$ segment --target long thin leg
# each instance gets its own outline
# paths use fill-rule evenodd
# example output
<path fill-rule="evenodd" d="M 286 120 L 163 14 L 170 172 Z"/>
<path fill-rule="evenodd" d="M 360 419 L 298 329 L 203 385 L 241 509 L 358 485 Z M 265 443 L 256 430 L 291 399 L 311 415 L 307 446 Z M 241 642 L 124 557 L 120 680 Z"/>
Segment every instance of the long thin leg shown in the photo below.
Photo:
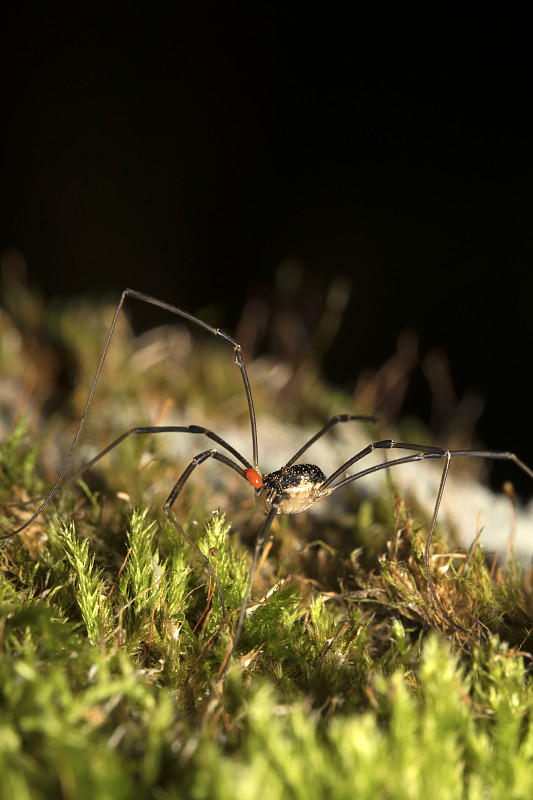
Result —
<path fill-rule="evenodd" d="M 426 540 L 425 553 L 425 563 L 429 590 L 437 607 L 446 620 L 454 626 L 464 632 L 469 633 L 469 631 L 457 623 L 444 609 L 437 595 L 430 569 L 430 549 L 452 457 L 470 457 L 512 461 L 533 479 L 533 471 L 513 453 L 506 451 L 474 450 L 446 450 L 429 446 L 383 440 L 369 445 L 350 459 L 323 482 L 319 491 L 325 490 L 329 494 L 354 481 L 373 473 L 402 464 L 412 463 L 429 458 L 444 458 L 445 462 L 434 508 L 430 529 Z M 362 470 L 331 486 L 333 482 L 351 466 L 377 449 L 403 449 L 417 452 L 413 455 L 403 457 Z"/>
<path fill-rule="evenodd" d="M 450 450 L 424 445 L 401 442 L 397 442 L 393 440 L 383 440 L 368 445 L 347 461 L 324 481 L 320 486 L 321 490 L 328 487 L 351 466 L 378 449 L 400 449 L 417 452 L 415 455 L 379 464 L 347 477 L 330 488 L 332 492 L 360 478 L 378 471 L 389 468 L 396 464 L 413 462 L 429 458 L 445 458 L 448 454 L 452 457 L 470 457 L 512 461 L 533 479 L 533 471 L 513 453 L 506 451 L 472 450 Z"/>
<path fill-rule="evenodd" d="M 175 484 L 164 505 L 164 509 L 170 508 L 175 502 L 184 485 L 196 467 L 209 458 L 213 458 L 218 461 L 232 468 L 242 477 L 247 481 L 245 470 L 226 456 L 216 450 L 210 449 L 201 453 L 194 457 Z"/>
<path fill-rule="evenodd" d="M 208 459 L 212 458 L 232 468 L 242 477 L 246 479 L 245 473 L 242 467 L 234 462 L 226 456 L 214 450 L 207 450 L 195 456 L 176 482 L 173 488 L 163 506 L 165 513 L 180 535 L 186 540 L 189 545 L 205 563 L 216 585 L 220 600 L 223 618 L 226 616 L 226 609 L 221 588 L 215 571 L 206 555 L 201 551 L 193 540 L 188 535 L 178 521 L 172 508 L 185 484 L 196 467 Z"/>
<path fill-rule="evenodd" d="M 164 509 L 168 517 L 177 530 L 205 563 L 216 585 L 220 600 L 223 616 L 226 617 L 226 609 L 221 588 L 216 574 L 210 561 L 200 550 L 194 541 L 188 536 L 172 511 L 172 507 L 193 471 L 202 463 L 209 458 L 213 458 L 230 467 L 247 480 L 245 470 L 224 455 L 214 450 L 208 450 L 197 455 L 190 463 L 176 482 L 164 505 Z M 265 539 L 270 529 L 283 495 L 278 493 L 272 500 L 271 509 L 265 520 L 257 537 L 247 583 L 230 651 L 226 657 L 226 666 L 237 645 L 241 634 L 249 598 L 259 558 L 264 546 Z"/>
<path fill-rule="evenodd" d="M 236 647 L 242 631 L 248 603 L 259 558 L 263 550 L 266 537 L 272 525 L 274 519 L 277 514 L 277 508 L 283 496 L 279 494 L 272 502 L 272 507 L 264 522 L 260 532 L 256 539 L 254 553 L 240 612 L 235 631 L 230 651 L 225 659 L 227 664 Z"/>
<path fill-rule="evenodd" d="M 225 440 L 212 431 L 204 427 L 195 425 L 187 426 L 149 426 L 137 427 L 130 429 L 122 434 L 82 467 L 63 484 L 63 487 L 71 483 L 96 464 L 105 456 L 132 435 L 144 435 L 166 433 L 183 433 L 202 434 L 226 449 L 247 468 L 251 467 L 250 463 L 234 448 Z M 17 531 L 12 532 L 0 536 L 0 541 L 10 538 L 30 524 L 34 518 L 28 521 Z M 239 473 L 245 477 L 243 470 L 237 467 L 237 465 L 232 465 Z"/>
<path fill-rule="evenodd" d="M 438 597 L 431 574 L 430 563 L 430 551 L 437 520 L 439 510 L 449 470 L 451 458 L 451 454 L 448 450 L 443 470 L 434 509 L 429 533 L 427 537 L 425 549 L 425 560 L 427 583 L 432 597 L 436 605 L 443 616 L 451 625 L 466 633 L 471 633 L 467 629 L 457 623 L 448 613 L 442 605 Z"/>
<path fill-rule="evenodd" d="M 234 448 L 225 440 L 212 431 L 202 426 L 192 425 L 187 426 L 149 426 L 137 427 L 130 429 L 121 435 L 74 474 L 66 483 L 73 481 L 86 471 L 97 463 L 106 455 L 131 435 L 147 435 L 165 433 L 183 433 L 202 434 L 226 449 L 247 468 L 251 467 L 250 463 Z"/>
<path fill-rule="evenodd" d="M 216 574 L 209 560 L 185 532 L 171 509 L 189 477 L 199 464 L 212 457 L 232 468 L 247 480 L 245 470 L 222 454 L 214 450 L 209 450 L 201 453 L 195 457 L 184 471 L 174 486 L 164 505 L 165 512 L 178 531 L 206 564 L 216 585 L 220 598 L 223 616 L 226 617 L 226 609 L 220 585 Z M 264 522 L 256 539 L 255 547 L 246 587 L 230 651 L 226 657 L 227 665 L 236 647 L 241 634 L 247 607 L 259 558 L 263 550 L 266 537 L 277 513 L 278 506 L 283 496 L 282 494 L 278 494 L 272 499 L 271 509 Z"/>
<path fill-rule="evenodd" d="M 328 432 L 337 424 L 352 421 L 356 421 L 373 423 L 377 422 L 376 418 L 371 416 L 362 416 L 343 414 L 339 414 L 334 417 L 321 429 L 302 446 L 291 458 L 285 465 L 285 467 L 289 467 L 297 461 L 305 451 L 307 451 L 314 443 Z"/>
<path fill-rule="evenodd" d="M 54 484 L 34 514 L 20 527 L 1 537 L 5 539 L 18 534 L 31 524 L 42 512 L 48 504 L 62 483 L 79 441 L 87 418 L 92 400 L 121 310 L 127 298 L 131 297 L 158 307 L 189 321 L 203 328 L 213 335 L 224 340 L 234 348 L 235 363 L 240 369 L 246 395 L 250 420 L 252 439 L 252 457 L 254 469 L 258 470 L 258 447 L 256 418 L 250 385 L 240 346 L 236 341 L 223 331 L 210 325 L 197 317 L 173 305 L 143 293 L 130 289 L 125 289 L 122 294 L 113 316 L 100 359 L 89 392 L 83 413 L 68 454 L 56 480 Z"/>

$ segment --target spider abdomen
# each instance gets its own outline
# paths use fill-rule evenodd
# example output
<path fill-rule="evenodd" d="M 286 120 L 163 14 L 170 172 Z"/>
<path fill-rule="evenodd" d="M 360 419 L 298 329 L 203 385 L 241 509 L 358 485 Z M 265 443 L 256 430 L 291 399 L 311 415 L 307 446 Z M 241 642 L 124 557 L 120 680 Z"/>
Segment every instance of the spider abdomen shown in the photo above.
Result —
<path fill-rule="evenodd" d="M 314 504 L 318 499 L 330 493 L 330 489 L 320 490 L 321 486 L 326 479 L 325 475 L 317 466 L 309 464 L 296 464 L 268 474 L 263 481 L 262 487 L 256 491 L 256 503 L 264 514 L 268 514 L 272 507 L 273 500 L 280 497 L 277 507 L 277 514 L 296 514 L 304 511 Z"/>

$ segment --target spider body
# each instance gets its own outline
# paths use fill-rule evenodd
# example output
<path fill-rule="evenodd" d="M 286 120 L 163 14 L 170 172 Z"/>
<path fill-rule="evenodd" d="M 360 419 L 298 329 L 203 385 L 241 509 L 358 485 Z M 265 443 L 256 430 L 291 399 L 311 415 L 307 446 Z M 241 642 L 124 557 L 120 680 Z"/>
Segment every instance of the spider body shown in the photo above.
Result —
<path fill-rule="evenodd" d="M 322 489 L 322 485 L 326 480 L 326 476 L 317 466 L 310 464 L 296 464 L 298 465 L 285 466 L 278 470 L 267 475 L 263 480 L 262 486 L 256 490 L 255 498 L 258 507 L 266 516 L 271 510 L 275 500 L 276 514 L 296 514 L 305 511 L 323 497 L 331 493 L 331 488 Z"/>
<path fill-rule="evenodd" d="M 315 464 L 295 464 L 313 444 L 339 424 L 354 422 L 375 422 L 374 417 L 339 414 L 331 419 L 295 453 L 282 468 L 263 477 L 259 468 L 257 426 L 251 388 L 241 348 L 238 342 L 220 329 L 214 327 L 192 314 L 171 304 L 135 290 L 125 288 L 117 305 L 91 386 L 83 413 L 68 454 L 54 484 L 35 512 L 17 529 L 1 535 L 0 540 L 19 534 L 39 516 L 62 484 L 81 436 L 92 400 L 120 313 L 127 299 L 132 298 L 157 307 L 191 323 L 220 339 L 233 349 L 234 362 L 241 374 L 248 411 L 251 433 L 251 463 L 227 441 L 209 429 L 198 425 L 176 426 L 142 426 L 129 429 L 117 438 L 68 480 L 73 480 L 129 437 L 138 435 L 187 434 L 205 437 L 217 446 L 197 454 L 179 476 L 163 507 L 170 521 L 205 563 L 217 588 L 223 614 L 227 612 L 214 565 L 188 535 L 179 522 L 173 508 L 185 484 L 196 469 L 208 459 L 212 459 L 236 472 L 254 488 L 256 503 L 265 516 L 257 538 L 251 567 L 227 663 L 237 644 L 244 623 L 254 575 L 266 538 L 275 517 L 280 514 L 295 514 L 304 511 L 321 499 L 357 480 L 378 471 L 429 459 L 440 459 L 443 467 L 425 547 L 425 562 L 429 589 L 435 605 L 451 626 L 470 633 L 455 622 L 442 606 L 435 591 L 430 566 L 430 549 L 451 460 L 460 457 L 469 457 L 511 461 L 533 479 L 533 471 L 514 454 L 506 451 L 476 450 L 451 450 L 420 444 L 394 441 L 390 439 L 372 442 L 350 458 L 327 477 Z M 377 450 L 401 450 L 405 455 L 354 471 L 356 464 Z"/>

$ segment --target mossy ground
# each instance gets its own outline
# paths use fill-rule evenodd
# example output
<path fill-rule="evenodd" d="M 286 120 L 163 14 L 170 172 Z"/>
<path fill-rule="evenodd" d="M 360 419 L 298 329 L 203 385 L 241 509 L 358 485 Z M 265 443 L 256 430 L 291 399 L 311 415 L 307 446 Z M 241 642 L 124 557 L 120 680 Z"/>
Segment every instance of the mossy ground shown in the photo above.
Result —
<path fill-rule="evenodd" d="M 533 649 L 529 581 L 513 563 L 505 570 L 489 570 L 479 549 L 433 574 L 441 603 L 472 635 L 450 630 L 435 610 L 428 593 L 423 558 L 426 524 L 391 487 L 378 496 L 327 514 L 281 519 L 255 582 L 252 607 L 229 665 L 227 659 L 250 565 L 251 536 L 261 522 L 248 496 L 216 469 L 195 473 L 176 511 L 181 522 L 214 564 L 228 612 L 225 618 L 207 570 L 159 509 L 189 457 L 187 449 L 178 464 L 155 439 L 129 439 L 80 481 L 66 487 L 23 535 L 2 544 L 0 551 L 0 791 L 2 800 L 32 798 L 333 798 L 529 798 L 533 796 L 533 695 L 530 670 Z M 21 503 L 44 494 L 66 452 L 83 404 L 97 362 L 110 309 L 81 303 L 46 315 L 36 300 L 18 290 L 1 316 L 2 420 L 4 431 L 0 464 L 2 533 L 14 528 L 36 508 Z M 205 411 L 215 431 L 232 414 L 244 429 L 248 425 L 240 375 L 215 341 L 191 342 L 190 333 L 163 333 L 135 342 L 125 321 L 118 332 L 84 438 L 86 459 L 133 423 L 155 424 L 174 408 L 197 424 Z M 351 401 L 328 390 L 305 363 L 296 378 L 271 395 L 266 381 L 253 382 L 258 413 L 290 418 L 297 400 L 300 420 L 319 425 Z M 446 551 L 442 537 L 435 551 Z"/>

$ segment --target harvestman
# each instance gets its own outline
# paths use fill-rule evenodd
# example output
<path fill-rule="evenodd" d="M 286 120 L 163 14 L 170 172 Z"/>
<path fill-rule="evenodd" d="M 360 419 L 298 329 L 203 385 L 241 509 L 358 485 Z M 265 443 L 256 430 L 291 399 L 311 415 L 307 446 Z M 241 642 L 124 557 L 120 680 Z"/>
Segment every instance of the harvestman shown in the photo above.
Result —
<path fill-rule="evenodd" d="M 397 442 L 389 439 L 372 442 L 344 463 L 328 477 L 315 465 L 294 463 L 318 440 L 338 424 L 353 421 L 373 422 L 375 418 L 341 414 L 334 417 L 302 446 L 281 469 L 263 476 L 259 466 L 257 427 L 252 393 L 240 345 L 232 337 L 195 316 L 171 304 L 132 289 L 125 289 L 122 294 L 114 314 L 83 413 L 69 452 L 55 483 L 34 514 L 18 529 L 0 536 L 0 540 L 7 539 L 20 533 L 40 515 L 62 484 L 83 430 L 92 400 L 120 313 L 127 298 L 131 297 L 163 309 L 191 322 L 231 345 L 243 382 L 248 406 L 252 443 L 252 464 L 231 445 L 214 432 L 202 426 L 151 426 L 135 427 L 125 432 L 79 470 L 69 481 L 75 478 L 102 458 L 131 435 L 170 433 L 187 433 L 203 435 L 225 450 L 230 456 L 213 449 L 204 450 L 194 457 L 175 484 L 164 505 L 164 511 L 177 530 L 205 562 L 218 590 L 223 616 L 227 614 L 220 586 L 212 564 L 185 532 L 175 516 L 172 508 L 185 484 L 198 465 L 211 458 L 231 468 L 247 481 L 255 491 L 256 503 L 266 517 L 257 537 L 252 563 L 233 640 L 232 653 L 240 636 L 257 564 L 267 535 L 276 515 L 300 513 L 344 486 L 370 474 L 399 465 L 430 459 L 442 459 L 444 463 L 425 549 L 425 562 L 428 586 L 435 605 L 446 620 L 454 627 L 468 633 L 469 631 L 456 623 L 443 607 L 436 593 L 430 569 L 430 550 L 440 506 L 452 458 L 464 456 L 512 461 L 533 479 L 533 471 L 511 452 L 484 450 L 451 450 L 413 443 Z M 375 450 L 407 450 L 410 454 L 372 466 L 342 478 L 349 469 Z"/>

